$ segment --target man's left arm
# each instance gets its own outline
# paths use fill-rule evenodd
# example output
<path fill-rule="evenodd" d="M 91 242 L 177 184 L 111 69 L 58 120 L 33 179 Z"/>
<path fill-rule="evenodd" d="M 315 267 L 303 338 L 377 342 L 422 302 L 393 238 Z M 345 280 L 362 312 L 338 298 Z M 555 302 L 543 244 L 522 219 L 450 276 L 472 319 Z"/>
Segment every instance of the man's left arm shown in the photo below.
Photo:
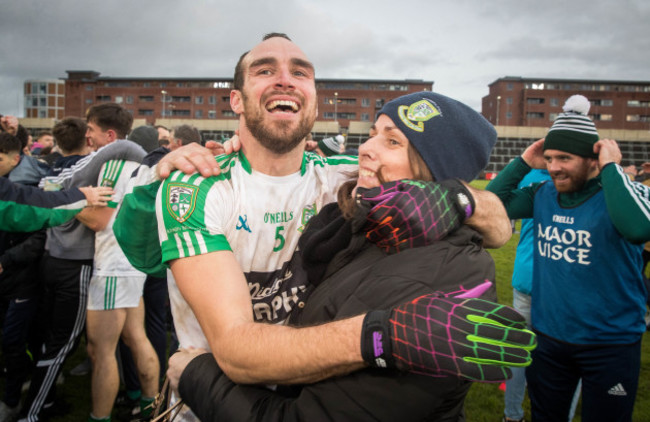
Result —
<path fill-rule="evenodd" d="M 595 143 L 594 150 L 599 156 L 599 166 L 601 170 L 601 180 L 608 212 L 615 227 L 624 238 L 634 243 L 643 243 L 650 240 L 650 188 L 640 183 L 631 181 L 619 164 L 621 159 L 621 153 L 615 140 L 603 139 Z"/>

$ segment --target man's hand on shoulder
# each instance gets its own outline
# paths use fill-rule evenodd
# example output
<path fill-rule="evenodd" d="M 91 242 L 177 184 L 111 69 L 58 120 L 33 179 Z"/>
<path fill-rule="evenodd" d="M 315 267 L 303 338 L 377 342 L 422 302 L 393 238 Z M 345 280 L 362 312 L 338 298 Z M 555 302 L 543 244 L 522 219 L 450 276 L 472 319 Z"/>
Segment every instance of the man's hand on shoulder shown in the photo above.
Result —
<path fill-rule="evenodd" d="M 198 171 L 203 177 L 215 176 L 220 174 L 220 169 L 211 150 L 196 143 L 191 143 L 171 152 L 163 157 L 157 165 L 157 174 L 159 178 L 163 179 L 169 176 L 173 170 L 179 170 L 186 174 L 192 174 Z"/>

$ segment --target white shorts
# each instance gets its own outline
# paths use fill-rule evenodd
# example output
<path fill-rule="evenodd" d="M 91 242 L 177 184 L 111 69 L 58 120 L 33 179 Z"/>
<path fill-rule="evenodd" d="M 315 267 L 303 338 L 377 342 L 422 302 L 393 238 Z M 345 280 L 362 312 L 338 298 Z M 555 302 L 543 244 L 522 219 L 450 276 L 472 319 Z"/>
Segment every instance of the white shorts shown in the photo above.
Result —
<path fill-rule="evenodd" d="M 110 277 L 94 275 L 91 279 L 88 294 L 88 310 L 109 310 L 121 308 L 133 308 L 137 307 L 142 296 L 144 284 L 146 276 L 114 276 Z"/>

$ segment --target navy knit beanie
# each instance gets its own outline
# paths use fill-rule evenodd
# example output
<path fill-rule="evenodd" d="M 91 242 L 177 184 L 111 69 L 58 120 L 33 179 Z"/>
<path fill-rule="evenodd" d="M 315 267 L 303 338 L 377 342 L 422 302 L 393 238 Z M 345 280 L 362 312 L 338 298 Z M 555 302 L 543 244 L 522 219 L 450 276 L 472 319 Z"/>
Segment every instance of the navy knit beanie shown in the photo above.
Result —
<path fill-rule="evenodd" d="M 590 104 L 587 98 L 581 95 L 574 95 L 568 98 L 563 108 L 564 112 L 559 114 L 546 136 L 543 148 L 545 150 L 550 149 L 562 151 L 588 158 L 598 158 L 598 155 L 594 153 L 593 149 L 594 145 L 599 139 L 599 135 L 593 122 L 588 115 Z"/>
<path fill-rule="evenodd" d="M 384 114 L 389 117 L 405 135 L 411 144 L 420 154 L 437 182 L 457 177 L 468 182 L 476 178 L 486 166 L 497 138 L 496 130 L 485 118 L 469 107 L 453 99 L 436 93 L 424 91 L 403 96 L 386 103 L 377 116 Z"/>

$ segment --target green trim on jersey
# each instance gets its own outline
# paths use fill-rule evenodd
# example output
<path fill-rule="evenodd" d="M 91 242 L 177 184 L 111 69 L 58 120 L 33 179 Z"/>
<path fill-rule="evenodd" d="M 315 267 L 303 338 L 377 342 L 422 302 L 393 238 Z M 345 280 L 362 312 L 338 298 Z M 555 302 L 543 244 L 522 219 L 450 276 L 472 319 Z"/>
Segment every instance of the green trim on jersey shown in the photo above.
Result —
<path fill-rule="evenodd" d="M 116 294 L 117 281 L 117 277 L 106 277 L 105 281 L 104 304 L 104 310 L 111 310 L 115 308 Z"/>
<path fill-rule="evenodd" d="M 104 167 L 104 171 L 101 176 L 98 186 L 101 186 L 114 188 L 124 168 L 126 161 L 124 160 L 110 160 L 105 163 Z M 114 209 L 118 207 L 118 203 L 113 201 L 109 201 L 107 206 Z"/>
<path fill-rule="evenodd" d="M 327 164 L 336 166 L 337 165 L 347 164 L 354 165 L 358 165 L 358 157 L 354 156 L 342 155 L 337 155 L 330 157 L 323 157 L 313 152 L 308 152 L 306 151 L 303 156 L 301 167 L 301 177 L 306 173 L 306 169 L 309 163 L 312 163 L 316 166 L 324 167 L 326 163 Z"/>

